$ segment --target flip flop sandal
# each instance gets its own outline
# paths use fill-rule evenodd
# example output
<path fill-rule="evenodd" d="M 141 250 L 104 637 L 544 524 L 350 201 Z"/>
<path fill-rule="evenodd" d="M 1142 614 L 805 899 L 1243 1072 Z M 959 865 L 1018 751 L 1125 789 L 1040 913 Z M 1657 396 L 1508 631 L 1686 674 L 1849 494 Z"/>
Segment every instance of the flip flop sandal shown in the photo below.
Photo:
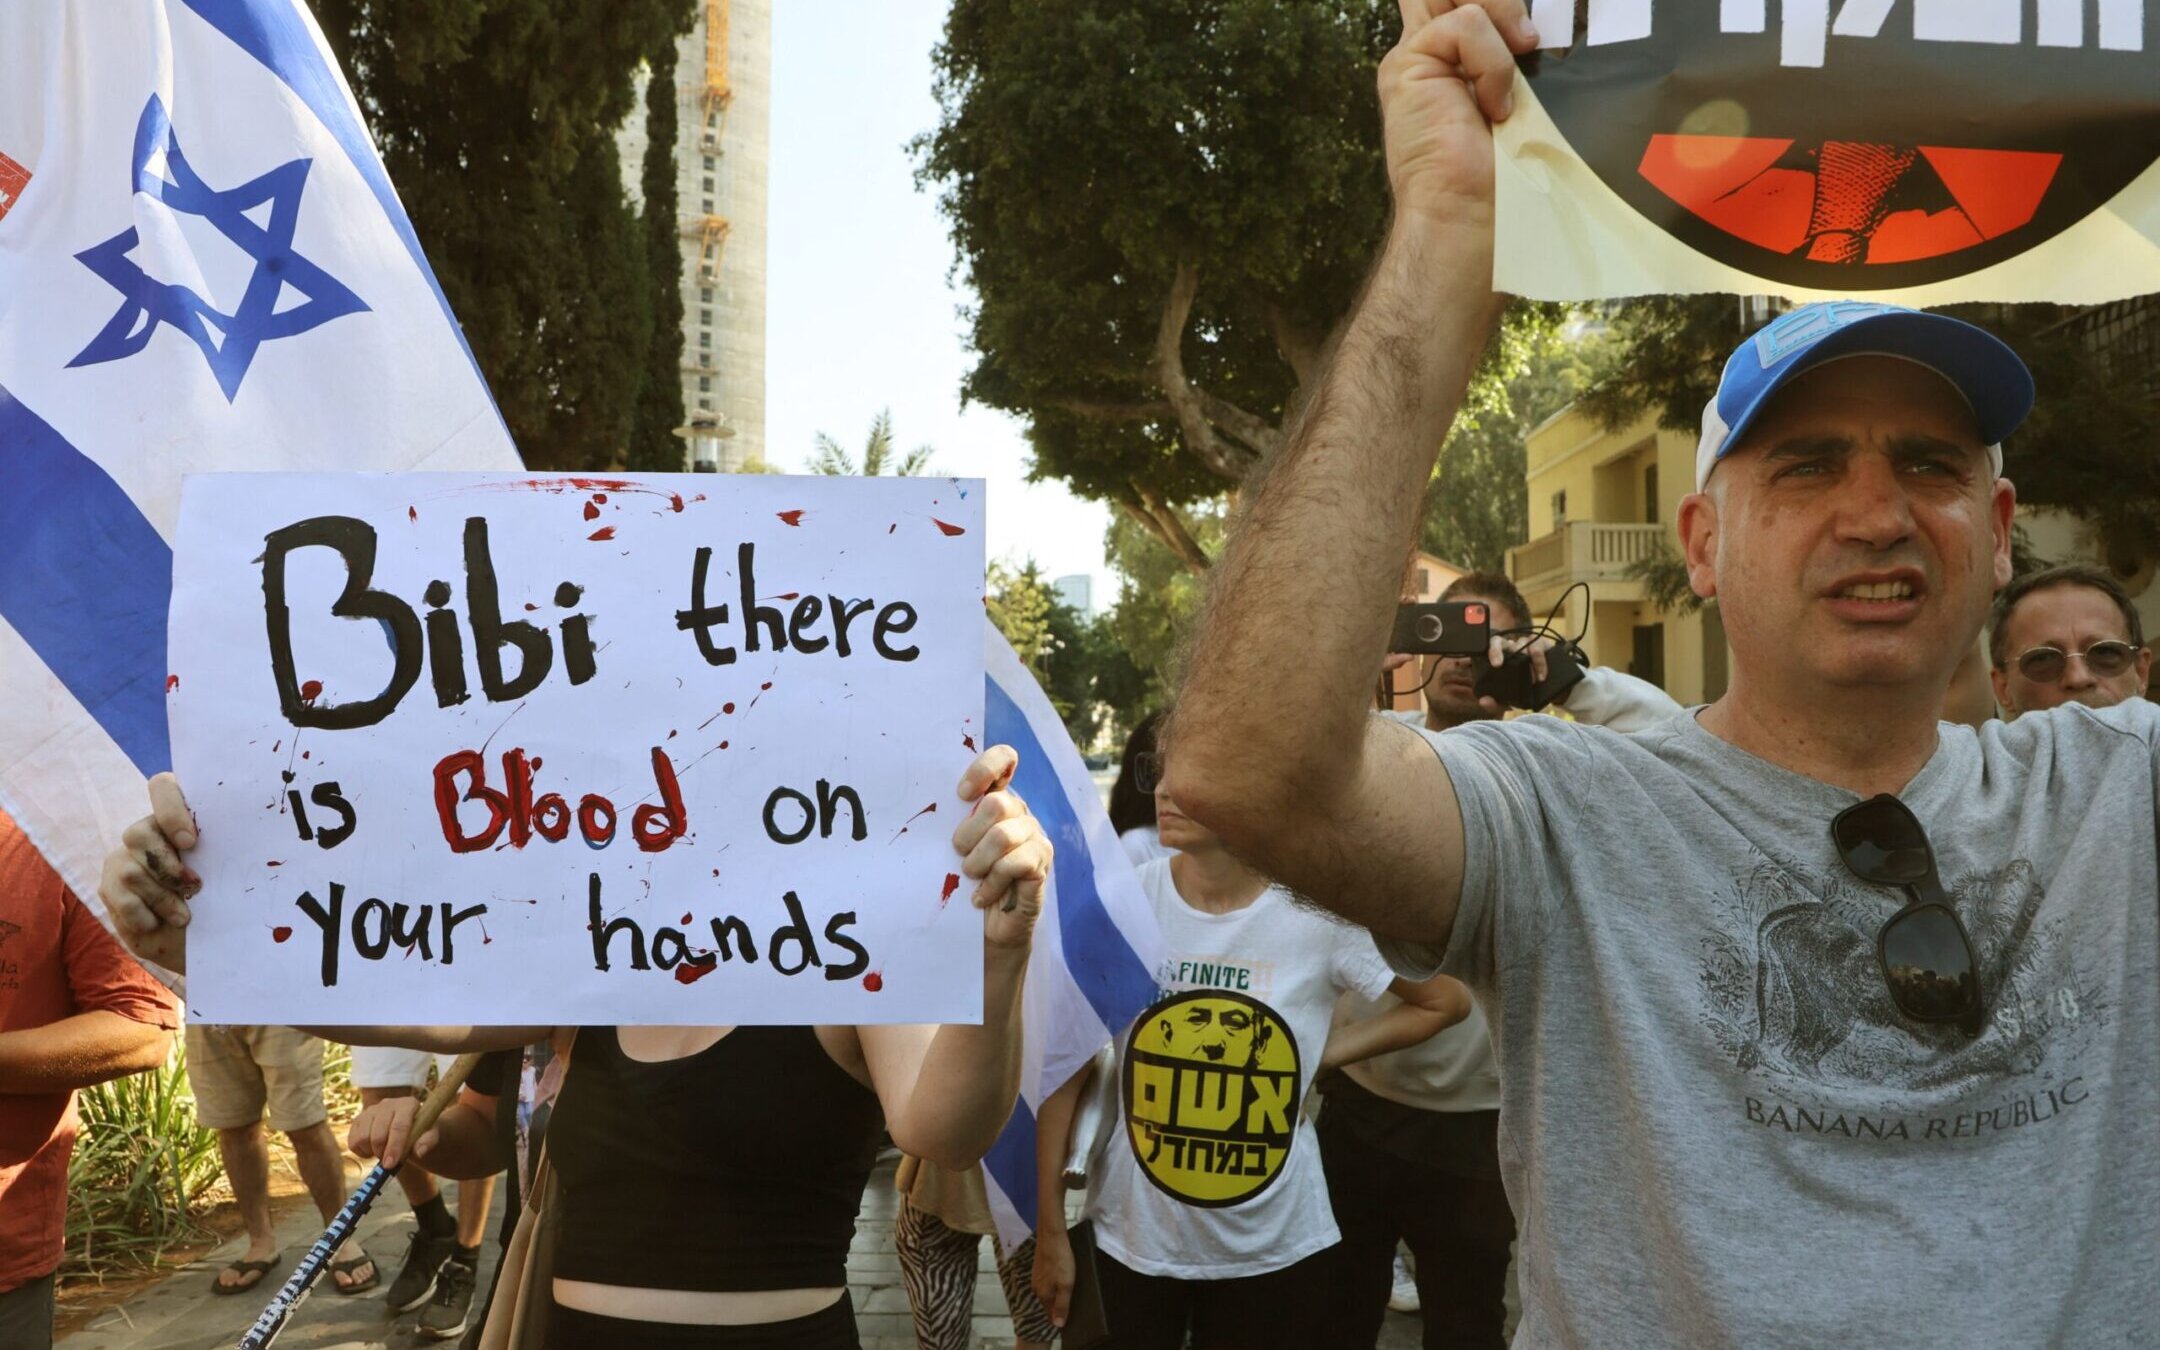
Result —
<path fill-rule="evenodd" d="M 349 1296 L 367 1292 L 380 1285 L 380 1267 L 373 1267 L 367 1279 L 350 1284 L 339 1284 L 335 1277 L 340 1273 L 349 1275 L 360 1266 L 373 1264 L 374 1257 L 364 1253 L 359 1256 L 330 1264 L 329 1269 L 334 1290 L 337 1294 Z"/>
<path fill-rule="evenodd" d="M 267 1259 L 257 1261 L 235 1260 L 227 1264 L 220 1272 L 220 1277 L 227 1270 L 242 1276 L 253 1276 L 243 1282 L 228 1283 L 214 1276 L 211 1287 L 213 1294 L 221 1296 L 230 1296 L 248 1292 L 258 1287 L 281 1260 L 282 1254 L 278 1253 Z"/>

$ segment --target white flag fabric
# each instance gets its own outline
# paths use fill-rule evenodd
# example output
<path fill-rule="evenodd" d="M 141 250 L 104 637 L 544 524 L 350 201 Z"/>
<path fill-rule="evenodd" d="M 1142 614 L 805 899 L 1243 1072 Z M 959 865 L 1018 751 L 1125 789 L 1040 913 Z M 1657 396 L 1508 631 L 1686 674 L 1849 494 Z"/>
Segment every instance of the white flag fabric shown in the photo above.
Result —
<path fill-rule="evenodd" d="M 986 696 L 985 724 L 988 743 L 1012 745 L 1020 756 L 1013 787 L 1040 821 L 1055 849 L 1054 871 L 1036 931 L 1024 996 L 1025 1042 L 1020 1102 L 983 1164 L 992 1213 L 1008 1251 L 1033 1232 L 1037 1214 L 1036 1115 L 1042 1101 L 1065 1083 L 1154 1000 L 1165 947 L 1157 919 L 1102 804 L 1089 772 L 1046 695 L 996 628 L 985 619 Z"/>
<path fill-rule="evenodd" d="M 145 811 L 144 777 L 168 768 L 166 634 L 174 530 L 182 475 L 221 470 L 515 469 L 518 456 L 323 37 L 302 0 L 10 0 L 0 7 L 0 276 L 0 530 L 0 802 L 93 909 L 98 861 L 120 826 Z"/>

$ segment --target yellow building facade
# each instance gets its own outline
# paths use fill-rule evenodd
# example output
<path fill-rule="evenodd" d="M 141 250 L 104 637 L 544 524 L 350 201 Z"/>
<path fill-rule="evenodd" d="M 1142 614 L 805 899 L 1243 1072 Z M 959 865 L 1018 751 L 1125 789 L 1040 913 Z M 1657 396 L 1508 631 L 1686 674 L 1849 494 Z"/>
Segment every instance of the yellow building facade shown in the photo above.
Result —
<path fill-rule="evenodd" d="M 1667 614 L 1646 601 L 1643 582 L 1628 575 L 1629 567 L 1666 549 L 1676 557 L 1680 549 L 1674 523 L 1679 501 L 1692 490 L 1696 437 L 1691 433 L 1659 429 L 1654 413 L 1615 433 L 1569 407 L 1534 429 L 1527 441 L 1529 542 L 1507 551 L 1508 573 L 1540 621 L 1565 599 L 1554 625 L 1569 637 L 1586 631 L 1582 645 L 1595 664 L 1620 669 L 1656 683 L 1684 705 L 1711 701 L 1724 693 L 1730 668 L 1729 648 L 1714 604 L 1690 615 Z"/>

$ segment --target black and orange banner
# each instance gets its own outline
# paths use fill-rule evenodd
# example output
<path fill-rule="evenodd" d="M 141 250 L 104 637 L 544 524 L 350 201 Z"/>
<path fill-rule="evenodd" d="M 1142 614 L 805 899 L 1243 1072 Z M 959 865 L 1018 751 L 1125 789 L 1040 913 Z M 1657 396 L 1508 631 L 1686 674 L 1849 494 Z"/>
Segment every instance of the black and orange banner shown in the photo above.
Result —
<path fill-rule="evenodd" d="M 1524 59 L 1516 114 L 1499 132 L 1497 288 L 1542 299 L 1594 299 L 1655 292 L 1723 291 L 1811 298 L 1857 295 L 1925 305 L 1979 300 L 2098 303 L 2160 288 L 2160 0 L 1536 0 L 1531 10 L 1548 47 Z"/>

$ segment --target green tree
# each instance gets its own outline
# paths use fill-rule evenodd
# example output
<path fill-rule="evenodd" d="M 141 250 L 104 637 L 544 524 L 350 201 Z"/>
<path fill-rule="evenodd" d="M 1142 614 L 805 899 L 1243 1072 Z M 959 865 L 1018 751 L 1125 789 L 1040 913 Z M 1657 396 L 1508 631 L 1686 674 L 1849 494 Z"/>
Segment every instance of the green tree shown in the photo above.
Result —
<path fill-rule="evenodd" d="M 1186 636 L 1205 592 L 1205 580 L 1149 530 L 1128 515 L 1113 517 L 1105 538 L 1105 553 L 1121 577 L 1117 602 L 1105 616 L 1109 637 L 1140 675 L 1137 695 L 1127 691 L 1122 701 L 1113 701 L 1129 724 L 1166 703 L 1175 685 Z M 1219 502 L 1196 505 L 1191 514 L 1191 534 L 1207 558 L 1218 556 L 1227 530 L 1225 509 Z"/>
<path fill-rule="evenodd" d="M 810 469 L 812 473 L 831 476 L 879 476 L 889 473 L 896 476 L 917 476 L 933 471 L 930 461 L 933 451 L 929 445 L 895 456 L 890 409 L 885 409 L 875 417 L 858 462 L 836 440 L 821 431 L 816 434 Z"/>
<path fill-rule="evenodd" d="M 1401 25 L 1393 0 L 1069 0 L 954 0 L 936 60 L 940 125 L 915 143 L 920 183 L 937 186 L 963 271 L 978 299 L 970 316 L 977 363 L 964 382 L 964 396 L 1027 418 L 1036 476 L 1063 479 L 1081 496 L 1113 503 L 1193 571 L 1209 558 L 1181 509 L 1231 490 L 1282 437 L 1284 424 L 1309 389 L 1382 237 L 1390 209 L 1375 92 L 1375 67 Z M 1471 409 L 1498 408 L 1505 369 L 1482 375 Z"/>
<path fill-rule="evenodd" d="M 987 565 L 985 603 L 990 619 L 1023 662 L 1039 679 L 1044 657 L 1049 653 L 1052 638 L 1050 614 L 1057 601 L 1041 577 L 1037 565 L 1031 560 L 1018 570 L 997 561 Z"/>
<path fill-rule="evenodd" d="M 2010 343 L 2030 365 L 2042 394 L 2029 420 L 2004 444 L 2005 468 L 2023 503 L 2062 508 L 2095 525 L 2109 550 L 2129 561 L 2160 554 L 2160 460 L 2151 451 L 2160 434 L 2160 384 L 2149 371 L 2150 352 L 2114 351 L 2092 339 L 2087 310 L 2052 305 L 1970 305 L 1941 311 L 1989 328 Z M 1693 432 L 1717 385 L 1724 359 L 1751 327 L 1738 300 L 1728 296 L 1648 298 L 1620 303 L 1610 311 L 1615 348 L 1609 374 L 1584 393 L 1579 406 L 1616 429 L 1655 409 L 1664 427 Z"/>
<path fill-rule="evenodd" d="M 694 18 L 694 0 L 437 0 L 311 0 L 368 118 L 393 182 L 520 449 L 536 468 L 598 468 L 615 460 L 627 443 L 653 327 L 647 247 L 622 187 L 612 134 L 632 108 L 634 74 L 640 61 Z"/>
<path fill-rule="evenodd" d="M 1120 645 L 1106 614 L 1090 619 L 1060 599 L 1043 578 L 1038 564 L 1031 559 L 1017 568 L 993 562 L 986 573 L 986 611 L 1044 690 L 1076 745 L 1085 752 L 1095 746 L 1107 730 L 1124 728 L 1144 713 L 1147 678 Z"/>
<path fill-rule="evenodd" d="M 676 103 L 678 54 L 675 34 L 670 33 L 651 51 L 645 105 L 647 143 L 641 175 L 642 217 L 651 311 L 651 330 L 624 463 L 636 471 L 679 471 L 683 463 L 683 443 L 673 434 L 685 421 L 681 376 L 683 341 L 682 259 L 675 153 L 679 133 Z"/>
<path fill-rule="evenodd" d="M 1531 430 L 1572 401 L 1600 375 L 1610 347 L 1600 327 L 1578 323 L 1524 323 L 1510 333 L 1520 346 L 1504 358 L 1512 373 L 1505 379 L 1501 406 L 1459 421 L 1441 452 L 1427 496 L 1420 543 L 1426 551 L 1471 570 L 1503 570 L 1506 549 L 1527 540 L 1528 514 L 1526 443 Z"/>

